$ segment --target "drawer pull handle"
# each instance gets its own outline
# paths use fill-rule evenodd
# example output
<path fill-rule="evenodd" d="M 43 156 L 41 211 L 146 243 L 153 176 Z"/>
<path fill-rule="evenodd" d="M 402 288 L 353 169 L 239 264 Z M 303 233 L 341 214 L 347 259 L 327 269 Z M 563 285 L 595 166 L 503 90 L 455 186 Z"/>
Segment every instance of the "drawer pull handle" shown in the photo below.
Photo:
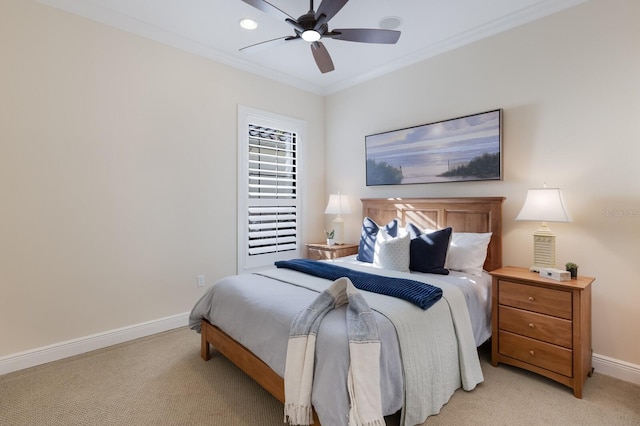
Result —
<path fill-rule="evenodd" d="M 527 325 L 531 328 L 534 328 L 536 326 L 532 323 L 530 323 Z"/>
<path fill-rule="evenodd" d="M 532 350 L 530 352 L 529 350 L 529 354 L 532 356 L 535 356 L 535 352 Z"/>
<path fill-rule="evenodd" d="M 531 296 L 529 296 L 528 299 L 530 302 L 534 302 L 535 300 L 535 298 Z"/>

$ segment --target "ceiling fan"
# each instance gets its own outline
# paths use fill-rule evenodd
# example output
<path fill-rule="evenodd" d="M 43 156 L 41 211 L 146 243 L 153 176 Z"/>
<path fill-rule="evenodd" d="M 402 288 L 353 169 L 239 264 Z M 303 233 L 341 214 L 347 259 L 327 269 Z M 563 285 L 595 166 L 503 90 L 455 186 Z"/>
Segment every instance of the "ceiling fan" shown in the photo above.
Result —
<path fill-rule="evenodd" d="M 354 42 L 388 44 L 396 44 L 402 32 L 393 30 L 357 28 L 339 29 L 329 30 L 328 23 L 344 6 L 349 0 L 323 0 L 320 4 L 317 11 L 314 10 L 314 1 L 310 0 L 310 11 L 296 19 L 265 0 L 241 0 L 244 2 L 278 19 L 282 19 L 293 27 L 295 35 L 282 37 L 266 41 L 242 48 L 241 51 L 278 40 L 290 41 L 295 40 L 303 40 L 310 43 L 312 53 L 319 70 L 323 73 L 334 71 L 334 67 L 331 57 L 325 46 L 320 40 L 324 38 Z"/>

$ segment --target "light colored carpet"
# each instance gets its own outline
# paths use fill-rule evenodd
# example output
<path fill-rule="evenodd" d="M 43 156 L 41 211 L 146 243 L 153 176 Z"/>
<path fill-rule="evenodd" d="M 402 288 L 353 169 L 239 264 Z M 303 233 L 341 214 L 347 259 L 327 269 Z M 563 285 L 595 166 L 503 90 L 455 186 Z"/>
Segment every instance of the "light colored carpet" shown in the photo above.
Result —
<path fill-rule="evenodd" d="M 182 328 L 41 366 L 0 376 L 0 425 L 84 425 L 283 425 L 283 406 L 223 357 L 216 353 L 208 363 L 199 358 L 200 337 L 194 331 Z M 640 425 L 640 387 L 596 373 L 586 382 L 583 399 L 575 399 L 568 388 L 534 374 L 507 366 L 490 367 L 487 347 L 480 350 L 485 382 L 472 392 L 457 391 L 439 415 L 430 417 L 424 425 Z M 388 425 L 398 425 L 398 415 L 387 419 Z"/>

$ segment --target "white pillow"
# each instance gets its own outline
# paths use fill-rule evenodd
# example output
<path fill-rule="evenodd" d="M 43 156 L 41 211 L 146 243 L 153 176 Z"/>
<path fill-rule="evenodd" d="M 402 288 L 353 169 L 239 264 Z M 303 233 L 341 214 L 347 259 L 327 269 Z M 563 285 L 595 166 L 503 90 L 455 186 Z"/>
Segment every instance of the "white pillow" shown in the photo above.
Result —
<path fill-rule="evenodd" d="M 410 235 L 406 232 L 398 234 L 398 237 L 394 238 L 389 235 L 384 228 L 380 228 L 376 237 L 374 253 L 373 265 L 382 268 L 392 270 L 407 272 L 409 271 L 410 257 Z"/>
<path fill-rule="evenodd" d="M 486 259 L 488 245 L 491 239 L 492 233 L 475 233 L 453 232 L 445 264 L 446 269 L 460 271 L 478 276 L 482 276 L 483 267 Z"/>

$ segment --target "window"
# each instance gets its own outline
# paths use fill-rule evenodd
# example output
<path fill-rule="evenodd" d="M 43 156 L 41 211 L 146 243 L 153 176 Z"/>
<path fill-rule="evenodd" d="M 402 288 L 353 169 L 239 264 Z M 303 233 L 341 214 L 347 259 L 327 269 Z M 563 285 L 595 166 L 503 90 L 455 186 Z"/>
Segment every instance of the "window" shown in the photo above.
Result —
<path fill-rule="evenodd" d="M 302 121 L 240 106 L 238 111 L 239 119 L 238 143 L 239 149 L 239 173 L 238 210 L 239 214 L 238 271 L 243 272 L 249 270 L 272 265 L 274 261 L 300 257 L 300 218 L 301 142 L 304 137 L 305 126 Z"/>

